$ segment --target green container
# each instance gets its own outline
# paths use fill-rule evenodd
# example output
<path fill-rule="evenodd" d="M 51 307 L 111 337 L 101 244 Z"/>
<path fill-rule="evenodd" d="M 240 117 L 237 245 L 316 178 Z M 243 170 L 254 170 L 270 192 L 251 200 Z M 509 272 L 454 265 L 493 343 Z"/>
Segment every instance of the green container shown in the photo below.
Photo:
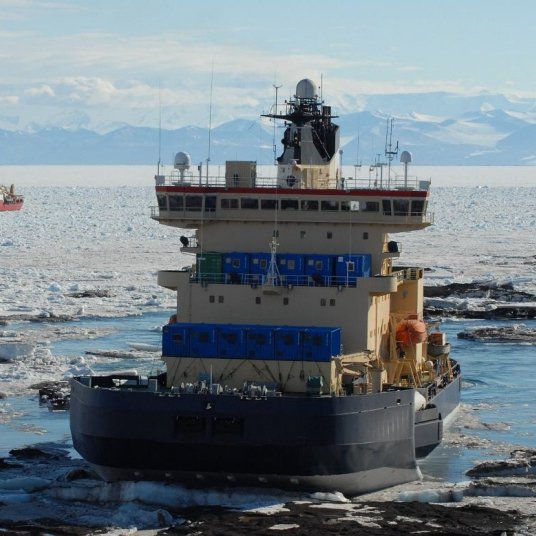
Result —
<path fill-rule="evenodd" d="M 222 278 L 222 262 L 223 254 L 215 252 L 204 252 L 196 255 L 196 260 L 198 277 L 202 280 L 216 282 Z"/>

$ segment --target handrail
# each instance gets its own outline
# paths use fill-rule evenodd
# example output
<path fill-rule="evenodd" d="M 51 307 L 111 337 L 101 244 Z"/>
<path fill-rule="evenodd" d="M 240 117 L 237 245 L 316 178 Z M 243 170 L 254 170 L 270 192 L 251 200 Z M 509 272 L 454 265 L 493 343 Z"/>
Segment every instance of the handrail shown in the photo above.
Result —
<path fill-rule="evenodd" d="M 197 177 L 191 174 L 182 177 L 177 173 L 172 173 L 168 175 L 155 175 L 155 186 L 176 186 L 198 188 L 248 187 L 253 188 L 281 188 L 299 190 L 307 188 L 304 182 L 297 181 L 292 185 L 278 185 L 278 178 L 271 176 L 257 176 L 253 178 L 242 178 L 236 183 L 231 179 L 227 179 L 222 175 Z M 393 190 L 408 191 L 428 191 L 430 186 L 430 180 L 421 180 L 417 177 L 410 177 L 406 178 L 397 176 L 390 179 L 379 182 L 370 178 L 366 179 L 347 177 L 338 181 L 334 180 L 325 183 L 327 187 L 322 189 L 332 189 L 344 191 L 353 190 L 368 190 L 389 191 Z"/>

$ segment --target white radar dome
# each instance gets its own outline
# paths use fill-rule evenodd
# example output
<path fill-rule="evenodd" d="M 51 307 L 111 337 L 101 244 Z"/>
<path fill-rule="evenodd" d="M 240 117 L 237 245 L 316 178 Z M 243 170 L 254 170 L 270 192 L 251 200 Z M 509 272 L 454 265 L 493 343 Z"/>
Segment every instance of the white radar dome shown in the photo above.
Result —
<path fill-rule="evenodd" d="M 299 81 L 296 87 L 296 96 L 300 99 L 314 99 L 317 97 L 316 86 L 312 80 L 308 79 L 303 79 Z"/>
<path fill-rule="evenodd" d="M 400 162 L 405 164 L 413 162 L 412 161 L 412 156 L 410 152 L 405 150 L 401 153 L 400 158 Z"/>
<path fill-rule="evenodd" d="M 185 152 L 179 152 L 175 154 L 174 164 L 174 168 L 180 170 L 186 170 L 190 168 L 191 162 L 191 158 L 189 154 Z"/>

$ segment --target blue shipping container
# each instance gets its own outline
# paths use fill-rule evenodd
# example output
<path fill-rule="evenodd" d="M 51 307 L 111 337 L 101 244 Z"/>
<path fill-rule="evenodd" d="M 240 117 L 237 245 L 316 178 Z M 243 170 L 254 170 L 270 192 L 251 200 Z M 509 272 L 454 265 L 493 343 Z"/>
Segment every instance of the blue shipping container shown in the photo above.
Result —
<path fill-rule="evenodd" d="M 250 326 L 245 329 L 246 333 L 246 341 L 247 357 L 253 359 L 258 359 L 269 360 L 274 359 L 274 344 L 273 327 L 269 326 Z"/>
<path fill-rule="evenodd" d="M 224 253 L 223 260 L 223 272 L 228 275 L 228 279 L 232 283 L 238 283 L 242 282 L 244 276 L 249 273 L 249 254 L 242 252 Z"/>
<path fill-rule="evenodd" d="M 321 327 L 319 328 L 313 327 L 302 330 L 302 357 L 304 361 L 316 361 L 329 362 L 332 356 L 340 355 L 341 351 L 341 332 L 340 328 L 327 328 Z"/>
<path fill-rule="evenodd" d="M 216 357 L 218 349 L 217 346 L 217 331 L 214 324 L 192 324 L 189 329 L 190 339 L 190 355 L 193 357 Z"/>
<path fill-rule="evenodd" d="M 174 323 L 176 324 L 168 324 L 163 327 L 162 334 L 162 352 L 164 356 L 175 357 L 189 356 L 190 352 L 189 343 L 189 324 Z"/>
<path fill-rule="evenodd" d="M 300 328 L 298 327 L 285 326 L 278 329 L 274 330 L 274 340 L 275 360 L 288 360 L 290 361 L 302 359 L 302 349 Z"/>
<path fill-rule="evenodd" d="M 299 276 L 304 274 L 304 256 L 300 254 L 277 254 L 277 264 L 279 271 L 282 276 Z"/>
<path fill-rule="evenodd" d="M 335 272 L 336 278 L 336 284 L 345 284 L 346 282 L 355 284 L 357 277 L 363 277 L 363 255 L 349 254 L 344 255 L 340 255 L 336 257 L 336 268 Z"/>
<path fill-rule="evenodd" d="M 240 325 L 222 325 L 217 328 L 218 353 L 218 357 L 225 358 L 246 358 L 246 329 Z"/>
<path fill-rule="evenodd" d="M 363 259 L 363 265 L 362 272 L 363 277 L 371 277 L 371 255 L 369 254 L 364 254 L 362 255 Z"/>
<path fill-rule="evenodd" d="M 270 253 L 259 252 L 250 254 L 249 263 L 249 268 L 251 276 L 251 282 L 256 283 L 263 283 L 263 278 L 267 273 L 269 266 L 271 257 Z"/>
<path fill-rule="evenodd" d="M 329 285 L 331 276 L 333 275 L 333 270 L 334 258 L 332 255 L 318 254 L 314 254 L 305 256 L 304 269 L 304 274 L 311 278 L 311 279 L 315 285 Z"/>

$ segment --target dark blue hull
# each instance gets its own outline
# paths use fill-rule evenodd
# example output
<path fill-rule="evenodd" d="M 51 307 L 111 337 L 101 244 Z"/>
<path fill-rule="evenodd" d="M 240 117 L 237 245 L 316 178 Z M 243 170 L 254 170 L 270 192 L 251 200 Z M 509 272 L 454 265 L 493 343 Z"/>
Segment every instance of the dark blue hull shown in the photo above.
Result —
<path fill-rule="evenodd" d="M 412 389 L 364 395 L 333 397 L 287 396 L 255 398 L 234 395 L 176 394 L 162 388 L 151 389 L 147 386 L 125 389 L 94 388 L 95 378 L 75 378 L 72 382 L 70 418 L 74 448 L 107 480 L 123 480 L 154 479 L 175 480 L 191 485 L 223 484 L 264 485 L 294 489 L 337 491 L 354 495 L 418 479 L 419 473 L 416 461 L 414 393 Z M 442 398 L 454 403 L 456 388 Z M 433 419 L 421 427 L 433 427 L 438 421 Z"/>

